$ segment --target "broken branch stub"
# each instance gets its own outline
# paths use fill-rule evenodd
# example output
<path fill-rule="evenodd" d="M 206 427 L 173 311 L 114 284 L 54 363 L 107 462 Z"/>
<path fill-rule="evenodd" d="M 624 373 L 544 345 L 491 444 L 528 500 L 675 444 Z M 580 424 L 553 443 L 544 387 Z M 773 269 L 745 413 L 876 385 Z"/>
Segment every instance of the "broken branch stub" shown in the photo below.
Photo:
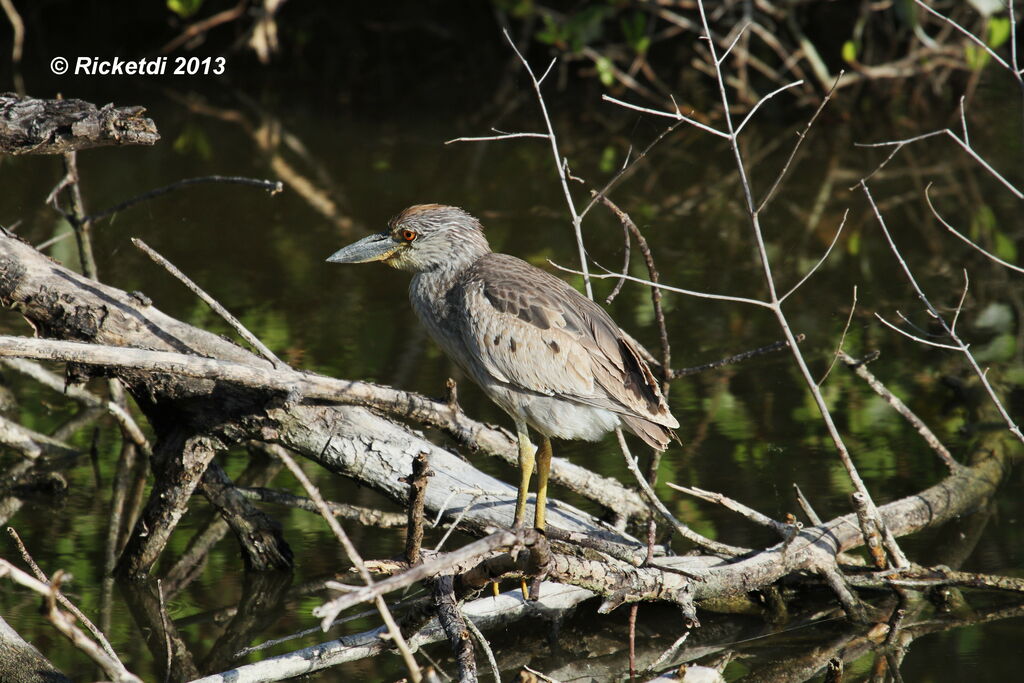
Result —
<path fill-rule="evenodd" d="M 140 106 L 115 107 L 111 102 L 98 109 L 93 103 L 75 99 L 38 99 L 4 92 L 0 97 L 0 153 L 15 155 L 40 154 L 62 154 L 82 149 L 119 145 L 154 145 L 160 138 L 155 122 L 143 115 L 145 109 Z"/>

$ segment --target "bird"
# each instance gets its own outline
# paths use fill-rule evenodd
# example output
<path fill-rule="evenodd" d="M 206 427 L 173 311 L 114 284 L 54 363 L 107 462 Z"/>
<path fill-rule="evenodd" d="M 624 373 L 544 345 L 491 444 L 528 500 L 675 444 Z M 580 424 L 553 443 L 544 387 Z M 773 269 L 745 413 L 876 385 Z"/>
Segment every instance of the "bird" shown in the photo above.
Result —
<path fill-rule="evenodd" d="M 537 469 L 534 527 L 543 531 L 552 451 L 551 438 L 596 441 L 620 425 L 657 450 L 664 451 L 680 425 L 669 409 L 658 382 L 633 341 L 602 308 L 561 279 L 514 256 L 492 252 L 480 221 L 461 208 L 434 203 L 410 206 L 389 221 L 387 230 L 368 236 L 333 253 L 326 261 L 347 264 L 378 262 L 412 273 L 408 296 L 416 315 L 439 346 L 482 390 L 485 395 L 512 417 L 516 428 L 521 475 L 512 527 L 523 527 L 532 472 Z M 539 448 L 530 441 L 530 427 L 540 438 Z"/>

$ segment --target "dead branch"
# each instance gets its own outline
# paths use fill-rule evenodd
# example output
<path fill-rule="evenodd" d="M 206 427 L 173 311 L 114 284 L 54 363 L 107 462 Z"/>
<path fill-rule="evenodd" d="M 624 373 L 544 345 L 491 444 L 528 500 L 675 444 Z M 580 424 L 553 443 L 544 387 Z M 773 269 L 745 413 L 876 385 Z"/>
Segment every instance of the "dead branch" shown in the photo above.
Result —
<path fill-rule="evenodd" d="M 141 116 L 146 110 L 140 106 L 118 107 L 108 104 L 99 109 L 91 103 L 74 99 L 43 100 L 6 93 L 0 95 L 0 153 L 15 155 L 36 154 L 63 154 L 77 150 L 112 145 L 154 145 L 160 138 L 153 120 Z"/>
<path fill-rule="evenodd" d="M 437 611 L 437 617 L 448 638 L 459 669 L 458 683 L 475 683 L 477 679 L 477 671 L 471 634 L 461 613 L 454 591 L 454 578 L 450 575 L 442 575 L 436 579 L 434 589 L 434 601 Z"/>
<path fill-rule="evenodd" d="M 425 494 L 428 478 L 434 475 L 429 466 L 428 459 L 424 452 L 414 457 L 411 476 L 403 478 L 404 483 L 408 483 L 410 489 L 409 502 L 407 510 L 407 534 L 405 551 L 406 561 L 411 565 L 417 564 L 420 560 L 420 552 L 423 539 Z"/>
<path fill-rule="evenodd" d="M 857 360 L 848 354 L 840 350 L 837 357 L 849 368 L 868 383 L 871 388 L 883 398 L 918 431 L 930 447 L 935 451 L 946 466 L 952 472 L 960 467 L 946 448 L 922 420 L 900 399 L 885 387 L 867 368 L 868 359 Z"/>
<path fill-rule="evenodd" d="M 71 615 L 60 610 L 56 605 L 56 596 L 63 574 L 58 570 L 50 582 L 44 582 L 19 569 L 7 561 L 0 558 L 0 578 L 5 576 L 14 582 L 36 592 L 46 598 L 48 604 L 47 615 L 51 622 L 63 635 L 101 667 L 110 680 L 120 683 L 142 683 L 141 679 L 127 670 L 120 661 L 112 657 L 101 647 L 76 626 Z"/>

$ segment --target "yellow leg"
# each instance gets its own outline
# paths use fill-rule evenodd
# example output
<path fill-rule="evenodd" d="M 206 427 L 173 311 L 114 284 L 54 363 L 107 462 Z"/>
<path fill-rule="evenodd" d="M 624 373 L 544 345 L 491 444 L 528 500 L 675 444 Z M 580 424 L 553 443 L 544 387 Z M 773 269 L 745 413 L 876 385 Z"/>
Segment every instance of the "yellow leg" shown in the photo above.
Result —
<path fill-rule="evenodd" d="M 545 517 L 547 489 L 552 453 L 552 446 L 549 438 L 544 436 L 536 456 L 538 479 L 538 489 L 536 498 L 535 519 L 535 527 L 542 530 L 545 528 Z"/>
<path fill-rule="evenodd" d="M 524 522 L 526 502 L 529 490 L 530 479 L 534 468 L 536 450 L 530 441 L 527 426 L 524 422 L 516 420 L 519 449 L 519 464 L 521 471 L 521 480 L 518 492 L 513 526 L 517 528 L 522 526 Z"/>

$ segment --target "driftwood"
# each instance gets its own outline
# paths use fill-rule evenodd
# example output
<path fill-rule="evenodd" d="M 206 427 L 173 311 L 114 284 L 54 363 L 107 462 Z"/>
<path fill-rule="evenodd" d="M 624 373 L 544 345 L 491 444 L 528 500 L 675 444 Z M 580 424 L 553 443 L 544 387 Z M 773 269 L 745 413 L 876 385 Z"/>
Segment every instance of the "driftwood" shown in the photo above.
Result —
<path fill-rule="evenodd" d="M 15 155 L 38 154 L 58 154 L 96 147 L 118 145 L 154 145 L 160 138 L 155 123 L 142 115 L 146 110 L 141 106 L 115 107 L 110 103 L 98 109 L 94 104 L 76 99 L 45 100 L 19 96 L 13 93 L 2 93 L 0 97 L 0 153 Z"/>
<path fill-rule="evenodd" d="M 32 645 L 25 640 L 0 616 L 0 680 L 12 683 L 70 683 L 70 679 L 63 674 Z"/>
<path fill-rule="evenodd" d="M 280 444 L 331 470 L 362 482 L 398 502 L 407 503 L 410 487 L 402 479 L 412 471 L 413 457 L 427 452 L 434 475 L 423 492 L 426 509 L 459 520 L 463 529 L 479 535 L 490 534 L 478 552 L 427 554 L 416 575 L 403 575 L 349 592 L 320 613 L 324 615 L 375 598 L 418 579 L 464 574 L 467 589 L 478 588 L 495 574 L 542 570 L 550 581 L 542 584 L 537 609 L 543 609 L 554 582 L 582 587 L 579 599 L 595 594 L 605 598 L 601 611 L 641 600 L 667 601 L 681 608 L 685 619 L 696 625 L 696 604 L 767 588 L 781 578 L 802 571 L 818 574 L 837 595 L 849 615 L 870 621 L 871 617 L 838 569 L 837 554 L 864 544 L 855 513 L 793 532 L 778 545 L 738 558 L 660 556 L 644 566 L 645 547 L 635 539 L 569 506 L 553 504 L 550 541 L 493 531 L 510 523 L 515 489 L 484 475 L 456 455 L 429 442 L 407 425 L 365 407 L 430 424 L 459 425 L 455 433 L 498 436 L 502 433 L 469 420 L 450 405 L 392 389 L 282 369 L 224 339 L 166 316 L 142 297 L 105 286 L 66 269 L 15 238 L 0 235 L 0 303 L 17 309 L 42 336 L 76 341 L 0 337 L 0 356 L 67 360 L 75 380 L 102 373 L 123 381 L 158 434 L 154 452 L 155 489 L 119 563 L 122 574 L 138 577 L 147 574 L 203 477 L 214 451 L 253 440 Z M 995 491 L 1006 465 L 998 443 L 993 451 L 923 492 L 879 508 L 887 527 L 896 535 L 912 533 L 974 509 Z M 581 549 L 570 540 L 599 538 L 608 554 Z M 325 665 L 338 648 L 316 649 L 316 660 Z M 311 666 L 301 656 L 289 660 L 301 668 Z M 544 549 L 540 564 L 534 548 Z"/>
<path fill-rule="evenodd" d="M 214 449 L 251 439 L 280 443 L 335 472 L 356 478 L 404 505 L 409 488 L 398 480 L 411 471 L 412 457 L 426 451 L 437 474 L 426 491 L 426 507 L 433 511 L 446 510 L 452 517 L 472 505 L 462 524 L 477 533 L 510 524 L 516 489 L 484 474 L 459 457 L 428 442 L 415 432 L 360 405 L 323 405 L 321 400 L 298 401 L 300 395 L 277 388 L 259 390 L 228 382 L 124 368 L 109 371 L 124 382 L 158 434 L 155 463 L 165 462 L 173 471 L 157 473 L 156 486 L 120 565 L 121 574 L 140 577 L 150 569 L 198 482 Z M 65 269 L 17 239 L 0 236 L 0 302 L 17 307 L 42 336 L 189 354 L 192 360 L 218 359 L 247 366 L 250 372 L 274 374 L 271 364 L 222 338 L 173 319 L 138 297 L 101 284 Z M 552 523 L 570 532 L 580 532 L 642 551 L 640 542 L 563 503 L 553 509 Z M 408 406 L 415 411 L 448 405 L 392 389 L 380 405 Z M 495 441 L 504 434 L 462 417 L 458 424 L 459 431 Z M 375 406 L 361 394 L 372 393 L 372 385 L 351 382 L 350 402 Z M 607 483 L 605 504 L 614 506 L 637 495 L 615 496 L 615 491 L 628 492 L 620 484 Z M 344 401 L 344 381 L 331 386 Z M 319 376 L 292 374 L 295 388 L 303 377 Z M 159 525 L 167 532 L 150 533 Z"/>

